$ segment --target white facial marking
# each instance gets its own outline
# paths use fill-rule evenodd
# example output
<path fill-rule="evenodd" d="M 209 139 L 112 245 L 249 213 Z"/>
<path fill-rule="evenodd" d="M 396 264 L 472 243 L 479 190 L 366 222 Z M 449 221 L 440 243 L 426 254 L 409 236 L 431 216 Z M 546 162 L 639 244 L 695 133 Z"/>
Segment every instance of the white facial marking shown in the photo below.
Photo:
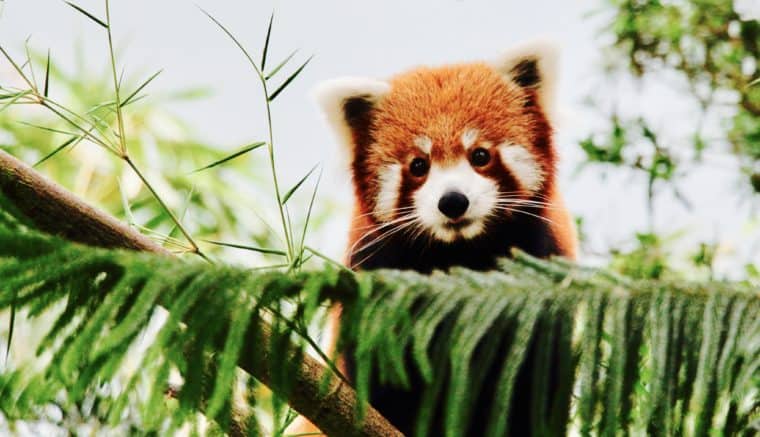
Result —
<path fill-rule="evenodd" d="M 422 152 L 426 154 L 430 154 L 433 145 L 432 141 L 429 137 L 425 136 L 419 136 L 414 139 L 414 143 Z"/>
<path fill-rule="evenodd" d="M 420 222 L 436 239 L 446 242 L 451 242 L 458 238 L 469 239 L 476 237 L 483 231 L 486 218 L 490 215 L 497 202 L 498 194 L 498 187 L 495 182 L 475 172 L 466 160 L 460 160 L 456 165 L 444 167 L 433 165 L 423 186 L 414 193 L 414 206 Z M 465 224 L 458 228 L 451 225 L 457 225 L 438 210 L 438 202 L 445 193 L 454 190 L 459 191 L 468 198 L 469 205 L 465 213 L 457 222 Z"/>
<path fill-rule="evenodd" d="M 522 146 L 512 144 L 508 143 L 504 143 L 498 147 L 499 152 L 504 166 L 509 169 L 525 190 L 531 192 L 536 192 L 542 185 L 544 178 L 544 174 L 538 163 L 530 152 Z"/>
<path fill-rule="evenodd" d="M 379 188 L 375 204 L 374 215 L 379 221 L 384 222 L 392 220 L 394 216 L 394 211 L 397 206 L 401 183 L 402 183 L 402 168 L 400 164 L 386 165 L 379 173 L 378 178 Z"/>
<path fill-rule="evenodd" d="M 474 129 L 466 129 L 463 133 L 461 137 L 461 142 L 465 149 L 468 149 L 474 145 L 477 140 L 479 133 L 478 129 Z"/>

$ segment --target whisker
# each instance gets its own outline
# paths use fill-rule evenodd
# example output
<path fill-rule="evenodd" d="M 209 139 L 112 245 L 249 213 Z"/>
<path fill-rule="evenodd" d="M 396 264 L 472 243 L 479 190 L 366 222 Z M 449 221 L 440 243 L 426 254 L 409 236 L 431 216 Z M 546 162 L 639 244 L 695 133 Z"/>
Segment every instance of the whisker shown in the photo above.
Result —
<path fill-rule="evenodd" d="M 414 220 L 407 223 L 402 224 L 397 227 L 385 232 L 373 240 L 356 251 L 351 251 L 349 256 L 364 251 L 369 247 L 382 241 L 384 243 L 378 246 L 374 251 L 368 254 L 360 260 L 351 264 L 350 268 L 356 268 L 373 256 L 387 244 L 388 239 L 393 235 L 416 223 L 416 221 Z"/>
<path fill-rule="evenodd" d="M 396 214 L 395 213 L 408 211 L 412 210 L 416 207 L 412 205 L 413 206 L 406 206 L 393 209 L 389 212 Z M 357 215 L 353 217 L 353 221 L 355 221 L 361 218 L 375 214 L 375 211 L 371 211 L 369 212 Z"/>
<path fill-rule="evenodd" d="M 525 196 L 507 195 L 501 195 L 501 194 L 496 197 L 499 199 L 510 199 L 530 201 L 534 201 L 548 203 L 552 203 L 550 202 L 545 202 L 540 198 L 526 198 Z"/>
<path fill-rule="evenodd" d="M 402 214 L 394 218 L 389 221 L 373 223 L 363 226 L 354 228 L 358 230 L 363 230 L 378 226 L 382 226 L 388 223 L 394 222 L 415 212 L 413 207 L 403 211 L 397 211 Z M 351 222 L 354 223 L 360 219 L 360 216 L 358 216 Z"/>
<path fill-rule="evenodd" d="M 370 241 L 351 253 L 358 253 L 377 243 L 377 242 L 387 238 L 399 232 L 414 222 L 411 219 L 409 222 L 400 224 L 397 226 L 389 229 L 380 234 Z"/>
<path fill-rule="evenodd" d="M 518 203 L 516 202 L 527 203 L 549 206 L 553 204 L 546 202 L 531 200 L 521 199 L 513 198 L 515 199 L 501 198 L 497 198 L 497 201 L 509 202 L 513 202 Z"/>
<path fill-rule="evenodd" d="M 513 205 L 518 206 L 523 206 L 542 207 L 548 209 L 560 209 L 556 206 L 548 203 L 531 201 L 515 200 L 498 200 L 496 205 L 505 205 L 509 206 Z"/>
<path fill-rule="evenodd" d="M 412 212 L 407 214 L 403 215 L 394 219 L 390 221 L 380 223 L 356 228 L 358 230 L 371 229 L 364 234 L 370 233 L 376 230 L 380 230 L 381 229 L 404 221 L 415 216 Z"/>
<path fill-rule="evenodd" d="M 389 222 L 387 222 L 380 225 L 374 227 L 360 236 L 349 250 L 349 253 L 356 253 L 355 249 L 357 245 L 367 238 L 371 236 L 375 233 L 385 228 L 391 227 L 390 230 L 394 229 L 394 226 L 402 224 L 406 221 L 410 221 L 415 219 L 416 215 L 414 214 L 408 214 Z"/>
<path fill-rule="evenodd" d="M 498 196 L 511 196 L 521 198 L 533 198 L 547 200 L 552 201 L 550 200 L 554 200 L 543 194 L 534 193 L 534 194 L 523 192 L 525 191 L 510 191 L 506 192 L 500 192 Z"/>
<path fill-rule="evenodd" d="M 494 209 L 515 213 L 520 213 L 540 219 L 550 224 L 554 224 L 554 222 L 546 217 L 545 217 L 535 214 L 522 210 L 519 209 L 509 208 L 501 206 L 498 206 Z"/>

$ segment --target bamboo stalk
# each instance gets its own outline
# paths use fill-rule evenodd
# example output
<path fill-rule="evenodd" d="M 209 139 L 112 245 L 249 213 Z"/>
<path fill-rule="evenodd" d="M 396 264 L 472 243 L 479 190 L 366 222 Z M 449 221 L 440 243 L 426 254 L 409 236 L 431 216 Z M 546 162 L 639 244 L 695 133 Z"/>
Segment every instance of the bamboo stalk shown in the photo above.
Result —
<path fill-rule="evenodd" d="M 172 257 L 170 252 L 140 233 L 108 214 L 93 207 L 4 151 L 0 150 L 0 189 L 39 229 L 79 243 L 106 248 L 119 248 L 156 253 Z M 249 343 L 239 361 L 240 368 L 288 399 L 289 404 L 328 435 L 336 436 L 349 435 L 372 436 L 402 436 L 400 432 L 373 408 L 368 407 L 363 420 L 357 429 L 358 418 L 356 406 L 357 398 L 353 389 L 333 375 L 330 370 L 309 355 L 304 355 L 299 369 L 294 376 L 296 383 L 294 389 L 284 393 L 273 384 L 266 354 L 268 347 L 256 348 Z M 258 320 L 259 337 L 264 345 L 268 345 L 271 328 L 266 321 Z M 331 379 L 326 396 L 320 388 L 326 374 Z"/>

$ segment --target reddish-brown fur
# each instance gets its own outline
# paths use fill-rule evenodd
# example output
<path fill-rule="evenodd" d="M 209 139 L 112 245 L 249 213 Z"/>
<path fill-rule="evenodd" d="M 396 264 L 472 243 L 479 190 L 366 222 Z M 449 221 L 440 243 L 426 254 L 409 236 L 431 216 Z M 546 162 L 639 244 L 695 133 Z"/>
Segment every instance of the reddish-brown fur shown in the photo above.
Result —
<path fill-rule="evenodd" d="M 466 152 L 460 141 L 461 132 L 469 128 L 478 128 L 481 137 L 494 146 L 507 141 L 529 148 L 544 172 L 544 181 L 540 195 L 541 200 L 549 202 L 552 206 L 544 210 L 547 218 L 553 222 L 552 228 L 563 255 L 574 259 L 576 250 L 575 228 L 555 185 L 556 155 L 552 142 L 552 129 L 539 102 L 536 89 L 522 87 L 505 79 L 486 63 L 475 63 L 433 68 L 420 68 L 397 76 L 390 81 L 391 91 L 372 108 L 367 128 L 354 130 L 353 139 L 356 147 L 351 164 L 354 182 L 355 205 L 348 247 L 353 247 L 359 239 L 367 239 L 366 231 L 379 224 L 371 214 L 379 188 L 377 174 L 384 165 L 399 162 L 405 165 L 402 201 L 409 200 L 409 194 L 424 183 L 424 178 L 416 178 L 409 174 L 408 165 L 415 157 L 424 156 L 414 144 L 414 137 L 424 135 L 432 139 L 431 161 L 444 165 L 463 158 Z M 506 188 L 521 189 L 514 179 L 495 159 L 492 164 L 479 171 L 504 182 Z"/>

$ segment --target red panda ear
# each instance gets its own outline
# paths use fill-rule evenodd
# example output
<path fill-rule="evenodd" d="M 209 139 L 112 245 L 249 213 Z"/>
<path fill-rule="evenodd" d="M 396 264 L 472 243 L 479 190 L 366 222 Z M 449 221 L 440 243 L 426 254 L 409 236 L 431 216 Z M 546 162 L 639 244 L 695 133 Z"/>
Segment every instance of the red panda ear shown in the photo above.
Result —
<path fill-rule="evenodd" d="M 541 106 L 546 113 L 551 113 L 554 105 L 554 93 L 556 82 L 557 68 L 559 53 L 557 45 L 547 40 L 537 40 L 519 45 L 509 50 L 497 59 L 491 66 L 507 79 L 522 87 L 535 89 Z"/>
<path fill-rule="evenodd" d="M 349 158 L 352 159 L 357 150 L 367 145 L 370 140 L 369 132 L 373 111 L 377 104 L 390 90 L 390 85 L 384 81 L 367 78 L 355 78 L 349 77 L 330 80 L 319 84 L 314 90 L 314 95 L 326 118 L 341 140 Z"/>

